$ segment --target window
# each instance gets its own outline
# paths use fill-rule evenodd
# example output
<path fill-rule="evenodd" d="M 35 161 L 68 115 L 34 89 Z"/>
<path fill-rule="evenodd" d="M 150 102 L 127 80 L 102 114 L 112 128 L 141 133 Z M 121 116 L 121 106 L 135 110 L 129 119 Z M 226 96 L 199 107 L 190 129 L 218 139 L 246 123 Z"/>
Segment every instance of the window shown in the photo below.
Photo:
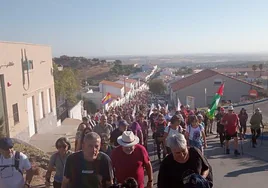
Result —
<path fill-rule="evenodd" d="M 215 79 L 214 81 L 214 85 L 221 85 L 222 84 L 222 80 L 220 79 Z"/>
<path fill-rule="evenodd" d="M 52 110 L 51 99 L 51 89 L 49 89 L 51 88 L 47 89 L 47 102 L 48 108 L 48 112 L 49 114 Z"/>
<path fill-rule="evenodd" d="M 44 118 L 45 114 L 44 105 L 44 94 L 45 93 L 41 92 L 39 94 L 39 107 L 40 115 L 40 119 Z"/>
<path fill-rule="evenodd" d="M 14 124 L 18 123 L 19 121 L 19 117 L 18 104 L 16 103 L 17 104 L 13 104 L 12 108 L 13 110 L 13 114 Z"/>
<path fill-rule="evenodd" d="M 23 70 L 26 71 L 28 70 L 26 69 L 32 70 L 33 68 L 33 60 L 27 60 L 29 61 L 24 61 L 23 64 Z"/>

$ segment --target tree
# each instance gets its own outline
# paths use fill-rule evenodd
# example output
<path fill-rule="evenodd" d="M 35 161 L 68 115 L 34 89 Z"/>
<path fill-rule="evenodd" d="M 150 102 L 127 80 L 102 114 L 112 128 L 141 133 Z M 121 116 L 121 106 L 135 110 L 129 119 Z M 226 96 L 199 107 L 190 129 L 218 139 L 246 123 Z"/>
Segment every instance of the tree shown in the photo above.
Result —
<path fill-rule="evenodd" d="M 61 71 L 59 71 L 57 66 L 55 63 L 53 66 L 54 83 L 55 87 L 55 92 L 56 98 L 63 96 L 69 103 L 73 104 L 76 102 L 77 102 L 76 94 L 79 88 L 79 83 L 75 74 L 75 70 L 74 72 L 73 69 L 69 68 L 65 68 Z"/>
<path fill-rule="evenodd" d="M 94 103 L 90 100 L 89 99 L 85 99 L 83 105 L 84 105 L 84 109 L 86 110 L 88 114 L 93 113 L 97 111 L 97 107 L 95 103 Z"/>
<path fill-rule="evenodd" d="M 153 79 L 155 80 L 151 80 L 149 83 L 149 89 L 152 93 L 157 94 L 163 94 L 165 92 L 166 88 L 165 84 L 164 84 L 163 80 L 159 79 Z"/>
<path fill-rule="evenodd" d="M 259 64 L 260 74 L 260 78 L 262 76 L 263 64 Z"/>
<path fill-rule="evenodd" d="M 120 60 L 115 60 L 114 65 L 122 65 L 122 61 Z"/>
<path fill-rule="evenodd" d="M 258 67 L 256 67 L 258 66 L 254 64 L 252 67 L 253 72 L 254 70 L 254 76 L 255 74 L 255 73 Z"/>

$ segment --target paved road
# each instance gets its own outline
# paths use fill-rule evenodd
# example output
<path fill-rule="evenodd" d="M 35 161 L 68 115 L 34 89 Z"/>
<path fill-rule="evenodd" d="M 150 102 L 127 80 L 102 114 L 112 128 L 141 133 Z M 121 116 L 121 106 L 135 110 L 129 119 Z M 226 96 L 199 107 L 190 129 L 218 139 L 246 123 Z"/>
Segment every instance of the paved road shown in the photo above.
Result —
<path fill-rule="evenodd" d="M 268 174 L 268 140 L 263 141 L 262 145 L 255 149 L 251 148 L 249 140 L 244 141 L 243 144 L 244 155 L 239 156 L 241 157 L 236 157 L 232 154 L 228 155 L 228 156 L 224 154 L 224 150 L 219 145 L 219 140 L 215 139 L 215 135 L 211 135 L 208 139 L 208 148 L 205 152 L 205 155 L 208 159 L 213 169 L 214 181 L 214 188 L 224 188 L 228 187 L 233 188 L 239 188 L 266 187 L 266 185 Z M 148 149 L 153 166 L 154 170 L 154 182 L 156 185 L 159 167 L 159 163 L 156 156 L 154 154 L 153 140 L 150 140 Z M 255 105 L 262 110 L 264 121 L 268 121 L 268 102 L 264 102 Z M 252 105 L 247 105 L 249 106 L 245 106 L 250 117 L 252 114 Z M 238 107 L 234 111 L 239 112 L 242 107 Z M 146 183 L 147 176 L 145 180 Z"/>
<path fill-rule="evenodd" d="M 233 188 L 244 188 L 261 187 L 265 187 L 264 185 L 268 176 L 268 141 L 264 141 L 262 146 L 258 148 L 254 149 L 250 147 L 248 142 L 244 142 L 244 154 L 239 157 L 236 157 L 232 154 L 228 155 L 228 156 L 224 154 L 224 150 L 219 145 L 218 139 L 214 139 L 215 135 L 214 135 L 209 138 L 208 145 L 209 148 L 204 152 L 209 161 L 213 169 L 214 180 L 215 188 L 224 188 L 228 187 Z M 156 187 L 157 178 L 158 174 L 159 167 L 159 163 L 156 156 L 154 154 L 153 147 L 153 143 L 150 139 L 149 146 L 149 152 L 151 160 L 153 165 L 154 173 L 154 182 Z M 147 179 L 145 176 L 145 183 Z"/>

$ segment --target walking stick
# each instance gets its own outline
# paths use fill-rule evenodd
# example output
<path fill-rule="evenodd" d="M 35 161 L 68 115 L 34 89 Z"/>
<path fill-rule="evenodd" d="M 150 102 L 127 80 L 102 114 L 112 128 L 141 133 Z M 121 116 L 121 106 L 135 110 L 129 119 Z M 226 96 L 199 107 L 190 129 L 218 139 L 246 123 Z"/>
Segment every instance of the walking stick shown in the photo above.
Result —
<path fill-rule="evenodd" d="M 262 126 L 261 131 L 261 147 L 263 143 L 263 138 L 264 126 Z"/>
<path fill-rule="evenodd" d="M 243 140 L 242 138 L 240 143 L 241 147 L 241 154 L 244 155 L 243 146 Z"/>

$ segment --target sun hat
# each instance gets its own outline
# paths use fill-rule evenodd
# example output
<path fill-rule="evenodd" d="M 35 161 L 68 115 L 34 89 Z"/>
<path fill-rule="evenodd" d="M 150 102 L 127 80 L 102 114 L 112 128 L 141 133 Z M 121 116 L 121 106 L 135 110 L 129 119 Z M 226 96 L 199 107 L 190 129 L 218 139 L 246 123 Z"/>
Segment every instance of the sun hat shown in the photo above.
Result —
<path fill-rule="evenodd" d="M 122 135 L 117 138 L 117 140 L 118 144 L 124 147 L 130 147 L 135 145 L 139 143 L 139 138 L 137 136 L 136 137 L 132 131 L 124 131 Z"/>
<path fill-rule="evenodd" d="M 0 141 L 0 149 L 7 150 L 11 148 L 13 148 L 14 145 L 12 139 L 10 138 L 4 137 L 6 138 L 1 138 Z"/>
<path fill-rule="evenodd" d="M 233 106 L 229 106 L 228 109 L 228 111 L 233 111 L 234 110 Z"/>

